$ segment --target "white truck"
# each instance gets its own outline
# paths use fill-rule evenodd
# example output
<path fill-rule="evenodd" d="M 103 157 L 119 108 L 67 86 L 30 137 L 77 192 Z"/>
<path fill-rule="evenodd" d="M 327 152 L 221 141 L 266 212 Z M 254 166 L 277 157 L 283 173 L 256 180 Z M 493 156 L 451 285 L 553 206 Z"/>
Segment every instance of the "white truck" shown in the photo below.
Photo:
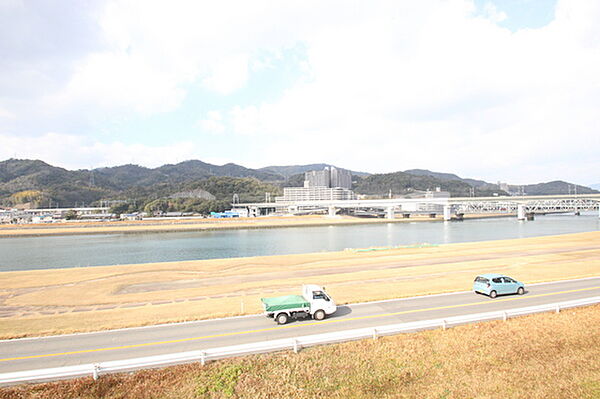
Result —
<path fill-rule="evenodd" d="M 331 315 L 337 310 L 337 306 L 333 300 L 325 291 L 323 287 L 312 285 L 302 285 L 302 295 L 292 295 L 268 298 L 261 298 L 266 315 L 273 318 L 280 325 L 285 324 L 292 318 L 312 316 L 314 320 L 323 320 L 327 315 Z"/>

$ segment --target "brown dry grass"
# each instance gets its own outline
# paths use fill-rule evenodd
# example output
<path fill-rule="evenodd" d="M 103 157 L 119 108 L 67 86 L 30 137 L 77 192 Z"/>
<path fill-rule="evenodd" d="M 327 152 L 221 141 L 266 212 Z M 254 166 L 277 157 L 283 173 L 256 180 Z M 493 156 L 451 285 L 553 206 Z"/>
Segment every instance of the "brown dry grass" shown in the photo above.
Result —
<path fill-rule="evenodd" d="M 28 336 L 103 329 L 237 315 L 244 303 L 244 313 L 260 313 L 260 297 L 279 293 L 296 292 L 303 283 L 323 284 L 339 303 L 346 303 L 393 298 L 469 289 L 474 274 L 488 272 L 502 272 L 527 283 L 600 275 L 600 231 L 558 236 L 387 250 L 371 252 L 348 251 L 325 253 L 117 266 L 11 272 L 0 273 L 0 309 L 13 309 L 0 319 L 0 337 Z"/>
<path fill-rule="evenodd" d="M 129 398 L 149 399 L 154 398 L 367 398 L 588 398 L 600 398 L 600 305 L 565 311 L 559 314 L 543 314 L 501 321 L 458 327 L 446 331 L 436 330 L 306 349 L 297 354 L 287 353 L 253 356 L 209 363 L 206 367 L 193 364 L 127 374 L 104 376 L 95 382 L 90 378 L 0 389 L 0 399 L 57 398 L 106 399 Z"/>

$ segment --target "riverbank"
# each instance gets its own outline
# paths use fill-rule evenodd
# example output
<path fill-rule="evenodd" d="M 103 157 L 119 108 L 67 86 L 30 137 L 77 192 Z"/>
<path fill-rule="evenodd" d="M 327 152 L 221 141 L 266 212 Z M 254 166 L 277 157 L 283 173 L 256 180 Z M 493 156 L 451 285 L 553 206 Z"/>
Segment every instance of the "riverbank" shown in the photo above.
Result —
<path fill-rule="evenodd" d="M 227 219 L 179 219 L 99 222 L 77 222 L 46 224 L 0 225 L 0 237 L 26 237 L 63 235 L 106 234 L 124 234 L 170 232 L 184 232 L 243 229 L 255 229 L 294 227 L 309 227 L 329 225 L 346 225 L 443 221 L 442 214 L 432 218 L 428 216 L 412 216 L 408 218 L 385 219 L 381 218 L 363 218 L 347 216 L 330 217 L 317 215 L 306 215 L 304 216 L 291 216 Z M 515 216 L 506 214 L 476 214 L 474 215 L 465 215 L 465 219 L 477 219 Z"/>
<path fill-rule="evenodd" d="M 457 244 L 408 246 L 367 251 L 359 250 L 293 255 L 286 255 L 81 268 L 35 270 L 0 273 L 0 337 L 7 338 L 87 331 L 259 313 L 261 297 L 298 292 L 301 284 L 312 283 L 323 285 L 340 304 L 464 290 L 469 290 L 474 276 L 479 273 L 494 272 L 504 273 L 527 283 L 594 276 L 600 276 L 600 231 L 565 235 Z"/>
<path fill-rule="evenodd" d="M 204 366 L 194 363 L 160 369 L 101 376 L 96 382 L 90 377 L 50 383 L 0 388 L 0 399 L 17 398 L 27 399 L 64 398 L 110 399 L 125 398 L 147 399 L 156 398 L 292 398 L 365 398 L 369 397 L 392 398 L 566 398 L 600 398 L 600 305 L 564 311 L 558 314 L 549 313 L 511 319 L 507 322 L 498 321 L 455 327 L 445 331 L 441 329 L 305 349 L 296 354 L 290 351 L 210 362 Z"/>

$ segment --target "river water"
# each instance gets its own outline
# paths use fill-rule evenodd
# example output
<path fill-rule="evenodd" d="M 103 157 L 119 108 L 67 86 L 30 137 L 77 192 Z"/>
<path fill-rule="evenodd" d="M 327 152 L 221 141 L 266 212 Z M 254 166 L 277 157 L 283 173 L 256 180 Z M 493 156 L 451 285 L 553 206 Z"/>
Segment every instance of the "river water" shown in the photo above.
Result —
<path fill-rule="evenodd" d="M 600 221 L 597 211 L 580 215 L 554 215 L 536 216 L 535 221 L 518 221 L 515 217 L 490 219 L 466 220 L 462 222 L 417 222 L 362 225 L 259 229 L 246 229 L 222 231 L 92 235 L 0 238 L 0 271 L 40 269 L 174 261 L 301 253 L 342 250 L 346 248 L 364 248 L 376 246 L 398 246 L 422 244 L 438 244 L 518 238 L 592 231 L 600 231 Z"/>

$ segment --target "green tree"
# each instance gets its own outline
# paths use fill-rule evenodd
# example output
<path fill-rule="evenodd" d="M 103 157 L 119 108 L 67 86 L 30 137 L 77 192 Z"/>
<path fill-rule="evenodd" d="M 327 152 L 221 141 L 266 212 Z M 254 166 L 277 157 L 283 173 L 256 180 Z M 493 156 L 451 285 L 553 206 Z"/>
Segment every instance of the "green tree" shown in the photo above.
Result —
<path fill-rule="evenodd" d="M 133 208 L 132 204 L 126 203 L 120 203 L 111 207 L 109 212 L 112 213 L 119 215 L 124 213 L 128 213 L 133 211 L 132 208 Z"/>
<path fill-rule="evenodd" d="M 71 209 L 66 213 L 65 218 L 67 220 L 74 220 L 78 219 L 78 214 L 72 209 Z"/>

